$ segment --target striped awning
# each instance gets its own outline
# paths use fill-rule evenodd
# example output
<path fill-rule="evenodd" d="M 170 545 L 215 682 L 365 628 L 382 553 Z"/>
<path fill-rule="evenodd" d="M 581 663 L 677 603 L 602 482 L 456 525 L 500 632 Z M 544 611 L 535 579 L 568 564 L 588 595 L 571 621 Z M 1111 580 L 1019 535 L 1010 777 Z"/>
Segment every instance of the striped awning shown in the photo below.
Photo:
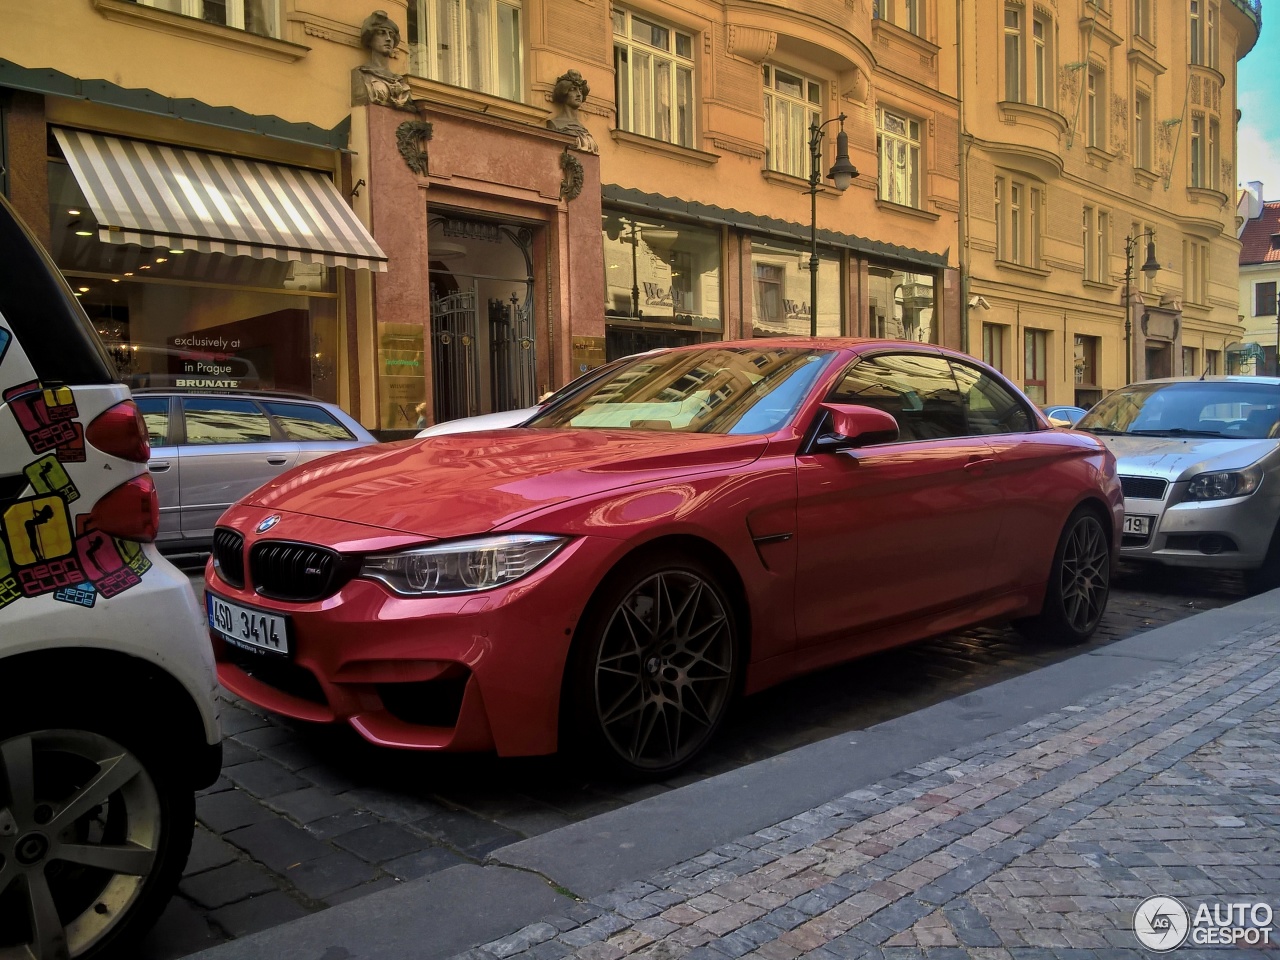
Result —
<path fill-rule="evenodd" d="M 385 271 L 387 257 L 328 178 L 317 171 L 57 127 L 54 133 L 98 222 L 101 241 L 286 261 L 295 261 Z"/>

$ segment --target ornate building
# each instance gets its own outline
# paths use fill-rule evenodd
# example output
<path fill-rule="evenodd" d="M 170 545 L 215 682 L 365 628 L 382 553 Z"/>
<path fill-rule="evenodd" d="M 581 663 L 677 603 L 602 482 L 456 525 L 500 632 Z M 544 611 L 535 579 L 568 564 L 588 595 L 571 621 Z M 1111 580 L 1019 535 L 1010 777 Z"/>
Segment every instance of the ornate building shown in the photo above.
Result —
<path fill-rule="evenodd" d="M 961 4 L 962 152 L 967 173 L 960 226 L 967 303 L 966 348 L 1018 380 L 1039 402 L 1090 404 L 1108 390 L 1150 376 L 1224 372 L 1227 348 L 1239 339 L 1235 213 L 1236 64 L 1257 41 L 1262 13 L 1256 0 L 978 0 Z"/>
<path fill-rule="evenodd" d="M 956 40 L 952 6 L 932 0 L 813 0 L 741 4 L 720 0 L 386 0 L 380 13 L 350 0 L 60 0 L 34 15 L 11 0 L 0 0 L 0 186 L 47 242 L 126 373 L 142 384 L 200 380 L 298 390 L 337 400 L 370 427 L 390 433 L 430 420 L 521 406 L 607 358 L 662 344 L 779 333 L 875 334 L 961 345 L 963 336 L 956 257 L 960 200 Z M 850 163 L 861 172 L 844 191 L 826 176 Z M 818 126 L 816 178 L 811 129 Z"/>
<path fill-rule="evenodd" d="M 1239 301 L 1244 333 L 1235 367 L 1238 372 L 1273 375 L 1277 373 L 1277 347 L 1280 343 L 1280 300 L 1276 294 L 1280 284 L 1280 202 L 1264 200 L 1263 183 L 1253 180 L 1241 192 L 1239 237 L 1241 244 L 1239 263 Z"/>

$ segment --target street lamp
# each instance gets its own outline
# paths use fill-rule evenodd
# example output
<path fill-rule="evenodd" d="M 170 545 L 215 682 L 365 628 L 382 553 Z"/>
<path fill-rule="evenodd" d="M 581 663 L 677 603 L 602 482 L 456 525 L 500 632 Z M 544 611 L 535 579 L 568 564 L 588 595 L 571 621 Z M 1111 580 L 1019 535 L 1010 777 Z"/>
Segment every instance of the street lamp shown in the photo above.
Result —
<path fill-rule="evenodd" d="M 852 179 L 860 175 L 848 156 L 848 136 L 844 129 L 845 113 L 820 124 L 815 120 L 809 126 L 809 144 L 811 164 L 808 192 L 811 198 L 810 312 L 810 336 L 817 337 L 818 266 L 819 262 L 816 226 L 817 196 L 822 179 L 820 171 L 822 160 L 821 145 L 825 126 L 838 121 L 840 125 L 840 131 L 837 137 L 837 154 L 835 162 L 826 176 L 835 182 L 836 189 L 842 192 L 847 189 Z"/>
<path fill-rule="evenodd" d="M 1125 243 L 1126 263 L 1124 279 L 1125 283 L 1124 297 L 1125 309 L 1124 327 L 1126 362 L 1126 384 L 1132 382 L 1132 321 L 1130 301 L 1133 270 L 1134 249 L 1142 239 L 1148 238 L 1146 262 L 1140 268 L 1149 278 L 1159 271 L 1160 266 L 1156 258 L 1153 230 L 1147 230 L 1137 235 L 1126 237 Z"/>

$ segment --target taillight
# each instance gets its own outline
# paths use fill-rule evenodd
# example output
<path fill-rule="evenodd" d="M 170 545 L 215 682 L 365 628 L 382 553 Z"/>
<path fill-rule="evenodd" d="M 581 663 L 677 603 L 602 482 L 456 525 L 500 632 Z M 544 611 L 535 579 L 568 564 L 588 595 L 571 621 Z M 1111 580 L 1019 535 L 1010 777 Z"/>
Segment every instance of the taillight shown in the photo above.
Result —
<path fill-rule="evenodd" d="M 149 474 L 143 474 L 113 489 L 97 501 L 90 514 L 91 527 L 110 535 L 136 541 L 149 542 L 155 539 L 159 524 L 159 504 L 153 480 Z"/>
<path fill-rule="evenodd" d="M 97 449 L 112 456 L 138 463 L 146 463 L 150 455 L 148 432 L 143 416 L 132 400 L 119 403 L 106 410 L 91 422 L 86 431 L 86 440 Z"/>

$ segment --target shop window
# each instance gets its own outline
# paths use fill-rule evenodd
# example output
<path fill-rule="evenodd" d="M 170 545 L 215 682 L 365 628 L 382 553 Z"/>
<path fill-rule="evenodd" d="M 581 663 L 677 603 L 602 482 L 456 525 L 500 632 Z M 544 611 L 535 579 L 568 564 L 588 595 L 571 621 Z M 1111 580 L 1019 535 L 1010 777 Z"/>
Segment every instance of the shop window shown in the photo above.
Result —
<path fill-rule="evenodd" d="M 1005 372 L 1005 340 L 1008 328 L 1004 325 L 985 323 L 982 326 L 982 333 L 983 361 L 1000 372 Z"/>
<path fill-rule="evenodd" d="M 1076 335 L 1074 339 L 1074 381 L 1077 391 L 1081 388 L 1092 388 L 1097 386 L 1098 378 L 1099 338 L 1090 336 Z"/>
<path fill-rule="evenodd" d="M 441 82 L 514 101 L 523 100 L 523 67 L 522 10 L 520 0 L 410 0 L 407 10 L 407 35 L 409 39 L 411 73 Z"/>
<path fill-rule="evenodd" d="M 809 127 L 820 122 L 821 88 L 819 82 L 788 69 L 767 64 L 763 66 L 764 100 L 766 131 L 766 164 L 769 169 L 793 176 L 807 179 L 811 173 L 811 159 L 809 147 Z"/>
<path fill-rule="evenodd" d="M 613 9 L 613 30 L 618 128 L 640 135 L 692 148 L 694 144 L 694 77 L 693 38 L 691 34 L 623 9 Z"/>
<path fill-rule="evenodd" d="M 1134 99 L 1134 163 L 1137 168 L 1145 170 L 1152 170 L 1151 151 L 1152 136 L 1151 119 L 1151 103 L 1150 96 L 1143 92 L 1137 92 Z"/>
<path fill-rule="evenodd" d="M 751 266 L 753 282 L 752 331 L 753 336 L 808 336 L 811 329 L 811 297 L 809 265 L 811 251 L 804 246 L 756 238 L 751 240 Z M 818 277 L 817 328 L 818 336 L 840 336 L 843 329 L 841 290 L 841 261 L 838 255 L 820 250 Z"/>
<path fill-rule="evenodd" d="M 1009 4 L 1005 6 L 1004 46 L 1005 100 L 1028 103 L 1051 108 L 1055 71 L 1052 38 L 1052 22 L 1039 11 L 1032 13 L 1023 4 Z"/>
<path fill-rule="evenodd" d="M 276 38 L 280 37 L 279 28 L 278 0 L 133 0 L 133 2 L 210 22 L 244 30 L 251 33 Z"/>
<path fill-rule="evenodd" d="M 1254 289 L 1254 316 L 1265 316 L 1269 317 L 1277 315 L 1277 281 L 1255 282 Z"/>
<path fill-rule="evenodd" d="M 907 115 L 881 108 L 877 110 L 877 132 L 879 151 L 879 197 L 886 201 L 912 207 L 920 207 L 919 185 L 920 163 L 920 121 Z"/>
<path fill-rule="evenodd" d="M 922 0 L 874 0 L 873 9 L 873 17 L 887 21 L 913 34 L 920 35 L 921 29 L 921 6 Z"/>
<path fill-rule="evenodd" d="M 1024 391 L 1033 402 L 1042 405 L 1047 402 L 1047 354 L 1048 332 L 1043 330 L 1026 330 L 1024 334 Z"/>
<path fill-rule="evenodd" d="M 873 324 L 883 331 L 879 336 L 890 338 L 932 343 L 938 343 L 938 327 L 936 322 L 936 279 L 930 274 L 908 272 L 887 266 L 871 265 L 868 270 L 868 295 Z"/>

